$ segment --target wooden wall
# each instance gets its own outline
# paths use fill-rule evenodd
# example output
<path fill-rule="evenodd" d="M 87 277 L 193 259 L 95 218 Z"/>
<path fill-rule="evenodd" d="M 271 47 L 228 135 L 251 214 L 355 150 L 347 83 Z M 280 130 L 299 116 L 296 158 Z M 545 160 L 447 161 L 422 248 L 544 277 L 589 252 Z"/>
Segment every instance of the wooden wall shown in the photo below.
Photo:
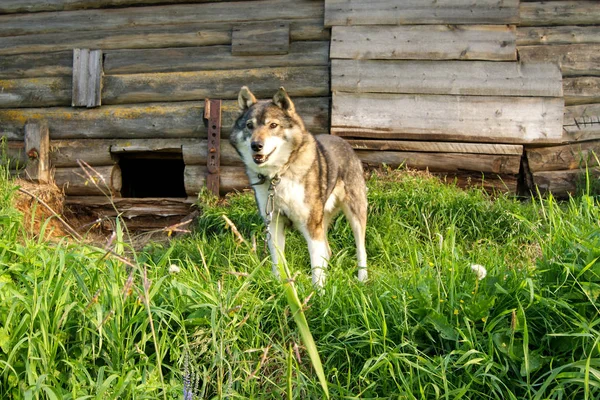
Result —
<path fill-rule="evenodd" d="M 0 4 L 0 135 L 6 138 L 13 163 L 28 159 L 23 153 L 24 127 L 29 122 L 46 121 L 50 134 L 50 156 L 57 185 L 64 187 L 71 200 L 82 204 L 91 202 L 78 196 L 102 196 L 100 192 L 78 165 L 77 159 L 87 162 L 110 187 L 110 191 L 118 196 L 120 189 L 120 174 L 116 163 L 120 153 L 154 151 L 161 154 L 182 153 L 185 164 L 185 188 L 188 196 L 195 196 L 204 183 L 207 159 L 207 125 L 203 119 L 205 98 L 222 99 L 221 186 L 223 191 L 243 187 L 247 182 L 241 166 L 227 139 L 238 110 L 236 99 L 240 86 L 249 85 L 256 95 L 265 98 L 271 97 L 283 85 L 293 97 L 310 130 L 315 133 L 328 133 L 330 100 L 329 49 L 330 31 L 323 26 L 324 6 L 323 1 L 303 0 L 251 0 L 235 2 L 202 0 L 55 0 L 50 2 L 34 0 L 3 0 Z M 93 58 L 100 59 L 99 80 L 89 79 Z M 73 49 L 92 49 L 87 54 Z M 105 203 L 98 197 L 96 204 Z"/>

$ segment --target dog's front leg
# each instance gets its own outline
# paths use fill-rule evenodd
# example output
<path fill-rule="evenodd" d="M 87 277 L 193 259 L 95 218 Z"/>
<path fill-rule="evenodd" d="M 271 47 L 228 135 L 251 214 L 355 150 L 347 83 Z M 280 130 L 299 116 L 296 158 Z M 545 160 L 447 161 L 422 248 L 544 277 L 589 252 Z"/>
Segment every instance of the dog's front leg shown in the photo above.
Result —
<path fill-rule="evenodd" d="M 315 231 L 303 230 L 302 232 L 307 242 L 310 257 L 312 274 L 312 283 L 317 287 L 323 287 L 325 282 L 325 269 L 328 263 L 330 255 L 327 242 L 325 239 L 324 231 L 320 228 Z"/>
<path fill-rule="evenodd" d="M 285 238 L 285 217 L 277 213 L 274 216 L 269 227 L 268 245 L 273 265 L 272 266 L 273 274 L 278 278 L 280 278 L 279 267 L 279 262 L 284 262 Z"/>

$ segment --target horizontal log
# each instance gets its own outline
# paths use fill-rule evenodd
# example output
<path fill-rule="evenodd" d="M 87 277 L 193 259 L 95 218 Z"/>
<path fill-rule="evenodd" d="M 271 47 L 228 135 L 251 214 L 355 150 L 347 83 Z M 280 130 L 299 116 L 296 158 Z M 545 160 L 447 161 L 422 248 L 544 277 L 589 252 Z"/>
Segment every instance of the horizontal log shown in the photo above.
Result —
<path fill-rule="evenodd" d="M 109 30 L 141 26 L 198 23 L 233 23 L 257 21 L 281 21 L 322 17 L 324 13 L 323 3 L 319 2 L 304 0 L 294 2 L 293 6 L 278 0 L 262 0 L 242 3 L 244 6 L 236 6 L 227 2 L 219 2 L 209 3 L 110 9 L 54 12 L 46 12 L 30 14 L 8 15 L 0 15 L 0 36 L 13 36 L 44 33 Z"/>
<path fill-rule="evenodd" d="M 188 145 L 184 145 L 182 149 L 184 162 L 187 165 L 206 165 L 208 156 L 208 140 L 200 140 Z M 231 144 L 227 141 L 220 141 L 220 165 L 225 166 L 242 166 L 243 164 L 240 157 Z"/>
<path fill-rule="evenodd" d="M 250 185 L 246 174 L 244 168 L 240 167 L 224 166 L 220 168 L 220 193 L 224 194 L 229 192 L 242 190 L 250 187 Z M 206 181 L 207 170 L 206 166 L 196 165 L 192 165 L 190 166 L 186 166 L 184 174 L 184 181 L 186 192 L 188 196 L 197 196 L 206 185 L 205 181 Z"/>
<path fill-rule="evenodd" d="M 582 105 L 565 107 L 564 117 L 563 134 L 564 141 L 568 142 L 583 141 L 596 139 L 600 139 L 600 104 L 590 104 L 588 105 Z"/>
<path fill-rule="evenodd" d="M 111 165 L 116 163 L 116 159 L 111 156 L 110 147 L 114 140 L 89 139 L 85 140 L 52 140 L 50 143 L 50 160 L 52 167 L 79 167 L 78 159 L 94 167 Z"/>
<path fill-rule="evenodd" d="M 407 61 L 385 60 L 332 60 L 331 75 L 332 91 L 390 93 L 441 94 L 501 96 L 529 96 L 562 97 L 562 79 L 560 70 L 556 65 L 545 63 L 532 63 L 526 64 L 507 62 L 503 63 L 479 61 L 468 62 L 462 61 Z"/>
<path fill-rule="evenodd" d="M 472 188 L 482 189 L 492 194 L 497 193 L 501 193 L 518 194 L 518 175 L 482 174 L 484 173 L 462 171 L 458 173 L 434 172 L 431 174 L 439 177 L 448 183 L 455 184 L 459 187 L 467 189 Z"/>
<path fill-rule="evenodd" d="M 359 138 L 436 140 L 451 141 L 513 143 L 556 142 L 562 139 L 563 102 L 561 98 L 462 96 L 378 94 L 364 93 L 357 94 L 340 92 L 333 95 L 332 123 L 331 133 L 341 136 Z"/>
<path fill-rule="evenodd" d="M 290 67 L 259 69 L 229 70 L 171 73 L 138 74 L 126 75 L 105 75 L 102 97 L 103 104 L 124 104 L 150 102 L 200 100 L 205 98 L 236 99 L 240 88 L 250 82 L 252 91 L 259 97 L 268 98 L 272 97 L 279 87 L 284 86 L 291 96 L 329 96 L 329 69 L 326 65 L 312 67 Z"/>
<path fill-rule="evenodd" d="M 104 67 L 105 74 L 123 74 L 155 72 L 170 72 L 242 69 L 272 67 L 327 66 L 329 62 L 329 41 L 292 42 L 288 54 L 253 57 L 233 56 L 231 46 L 217 46 L 178 48 L 170 48 L 150 50 L 128 50 L 107 52 L 105 56 Z"/>
<path fill-rule="evenodd" d="M 475 143 L 441 142 L 422 141 L 386 140 L 375 140 L 349 139 L 348 141 L 354 149 L 359 150 L 401 151 L 410 152 L 449 153 L 483 154 L 496 155 L 516 155 L 521 156 L 523 153 L 523 145 L 517 145 L 497 144 Z"/>
<path fill-rule="evenodd" d="M 586 174 L 585 170 L 567 170 L 565 171 L 542 171 L 533 173 L 533 182 L 537 189 L 543 194 L 551 192 L 556 197 L 563 198 L 569 195 L 574 195 L 578 190 L 582 191 L 585 190 L 586 184 Z M 589 171 L 589 177 L 595 180 L 600 176 L 600 169 L 596 168 L 591 168 Z"/>
<path fill-rule="evenodd" d="M 204 113 L 204 101 L 201 102 L 161 103 L 119 106 L 105 106 L 95 109 L 52 108 L 18 109 L 0 109 L 0 135 L 5 136 L 12 140 L 23 140 L 23 127 L 28 120 L 48 120 L 52 140 L 67 139 L 97 139 L 120 138 L 126 139 L 155 138 L 206 138 L 207 130 L 202 117 Z M 329 97 L 319 98 L 293 98 L 297 111 L 304 121 L 308 129 L 313 133 L 325 133 L 329 131 Z M 227 138 L 235 121 L 241 112 L 236 100 L 222 102 L 222 137 Z"/>
<path fill-rule="evenodd" d="M 54 180 L 57 186 L 62 189 L 67 196 L 111 195 L 118 196 L 122 186 L 122 179 L 120 167 L 116 164 L 111 166 L 97 167 L 89 170 L 89 175 L 81 168 L 56 168 L 54 171 Z"/>
<path fill-rule="evenodd" d="M 68 77 L 51 77 L 47 78 L 36 78 L 6 79 L 0 80 L 0 108 L 23 107 L 44 107 L 64 105 L 70 105 L 72 94 L 72 78 Z"/>
<path fill-rule="evenodd" d="M 600 75 L 600 44 L 571 44 L 567 45 L 543 45 L 519 47 L 519 57 L 522 62 L 546 62 L 557 63 L 560 67 L 563 76 L 581 76 Z"/>
<path fill-rule="evenodd" d="M 565 103 L 567 105 L 587 104 L 596 103 L 600 103 L 600 77 L 576 77 L 572 78 L 563 78 L 563 88 Z"/>
<path fill-rule="evenodd" d="M 499 1 L 495 0 L 480 0 L 476 2 L 461 0 L 448 1 L 428 0 L 406 0 L 402 1 L 392 0 L 325 0 L 325 26 L 346 25 L 407 25 L 428 24 L 508 24 L 518 22 L 518 0 Z"/>
<path fill-rule="evenodd" d="M 28 160 L 28 158 L 25 152 L 25 148 L 24 141 L 8 141 L 4 144 L 0 141 L 0 165 L 7 166 L 11 169 L 20 169 L 24 168 Z"/>
<path fill-rule="evenodd" d="M 356 150 L 356 153 L 363 163 L 374 165 L 385 164 L 389 166 L 396 167 L 402 165 L 412 168 L 424 170 L 426 169 L 433 172 L 448 172 L 471 171 L 500 174 L 516 174 L 519 172 L 521 156 L 517 155 L 497 155 L 477 154 L 455 153 L 432 153 L 416 152 L 382 151 Z"/>
<path fill-rule="evenodd" d="M 232 31 L 232 42 L 231 51 L 233 55 L 241 56 L 281 55 L 289 53 L 290 37 L 290 28 L 289 23 L 283 22 L 273 22 L 269 23 L 259 22 L 261 23 L 248 24 L 234 27 Z"/>
<path fill-rule="evenodd" d="M 562 26 L 540 27 L 523 27 L 519 26 L 517 29 L 517 38 L 516 40 L 517 46 L 544 45 L 584 43 L 600 43 L 600 26 Z"/>
<path fill-rule="evenodd" d="M 355 26 L 349 27 L 337 26 L 332 28 L 331 52 L 331 58 L 354 59 L 410 59 L 433 60 L 479 60 L 502 61 L 516 60 L 516 34 L 514 26 L 457 26 L 441 25 L 421 26 Z"/>
<path fill-rule="evenodd" d="M 596 155 L 600 157 L 600 141 L 591 141 L 587 142 L 575 143 L 560 146 L 542 147 L 535 148 L 527 147 L 526 150 L 529 168 L 532 172 L 545 171 L 567 170 L 576 169 L 588 166 L 595 166 L 599 164 Z"/>
<path fill-rule="evenodd" d="M 171 25 L 144 27 L 137 27 L 126 29 L 106 30 L 40 34 L 0 37 L 0 55 L 9 55 L 13 54 L 70 51 L 74 48 L 84 48 L 101 49 L 105 52 L 116 49 L 149 49 L 191 47 L 222 45 L 232 45 L 232 28 L 240 24 L 202 24 Z M 329 41 L 330 32 L 323 27 L 322 20 L 314 19 L 304 19 L 290 22 L 290 40 L 295 41 Z M 32 68 L 35 66 L 28 66 L 23 63 L 25 68 Z M 40 59 L 49 58 L 49 55 Z"/>
<path fill-rule="evenodd" d="M 72 75 L 73 57 L 73 50 L 63 52 L 39 54 L 26 54 L 11 56 L 0 56 L 0 79 L 17 78 L 50 77 L 69 77 Z"/>
<path fill-rule="evenodd" d="M 541 1 L 537 2 L 521 2 L 519 7 L 520 23 L 521 26 L 542 26 L 565 25 L 600 25 L 600 4 L 596 1 Z"/>
<path fill-rule="evenodd" d="M 84 208 L 102 216 L 113 217 L 120 215 L 124 218 L 128 219 L 146 216 L 162 217 L 181 216 L 189 214 L 193 202 L 193 198 L 185 198 L 181 199 L 171 198 L 109 198 L 102 196 L 68 196 L 65 203 L 71 208 Z"/>

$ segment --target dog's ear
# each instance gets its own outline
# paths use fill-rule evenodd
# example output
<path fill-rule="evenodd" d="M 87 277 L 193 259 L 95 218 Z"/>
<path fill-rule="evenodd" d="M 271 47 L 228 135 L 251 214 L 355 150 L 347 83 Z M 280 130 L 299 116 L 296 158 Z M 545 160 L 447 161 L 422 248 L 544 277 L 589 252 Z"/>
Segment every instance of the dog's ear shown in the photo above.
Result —
<path fill-rule="evenodd" d="M 282 109 L 289 114 L 295 114 L 295 107 L 292 101 L 285 90 L 284 87 L 280 87 L 278 91 L 273 98 L 273 103 Z"/>
<path fill-rule="evenodd" d="M 249 108 L 254 104 L 257 102 L 256 98 L 252 93 L 247 86 L 243 86 L 240 91 L 238 95 L 238 104 L 240 108 L 240 109 L 245 110 Z"/>

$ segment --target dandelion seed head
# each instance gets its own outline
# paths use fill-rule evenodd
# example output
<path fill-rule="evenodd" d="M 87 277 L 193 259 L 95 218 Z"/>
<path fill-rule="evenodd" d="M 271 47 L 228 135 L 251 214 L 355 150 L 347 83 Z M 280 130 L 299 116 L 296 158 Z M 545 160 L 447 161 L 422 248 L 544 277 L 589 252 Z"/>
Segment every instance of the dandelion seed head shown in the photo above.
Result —
<path fill-rule="evenodd" d="M 168 272 L 172 274 L 176 274 L 181 272 L 180 268 L 176 265 L 175 264 L 171 264 L 168 270 Z"/>
<path fill-rule="evenodd" d="M 481 265 L 477 264 L 473 264 L 471 265 L 471 269 L 476 275 L 478 280 L 481 280 L 485 278 L 487 274 L 487 271 L 485 267 Z"/>

